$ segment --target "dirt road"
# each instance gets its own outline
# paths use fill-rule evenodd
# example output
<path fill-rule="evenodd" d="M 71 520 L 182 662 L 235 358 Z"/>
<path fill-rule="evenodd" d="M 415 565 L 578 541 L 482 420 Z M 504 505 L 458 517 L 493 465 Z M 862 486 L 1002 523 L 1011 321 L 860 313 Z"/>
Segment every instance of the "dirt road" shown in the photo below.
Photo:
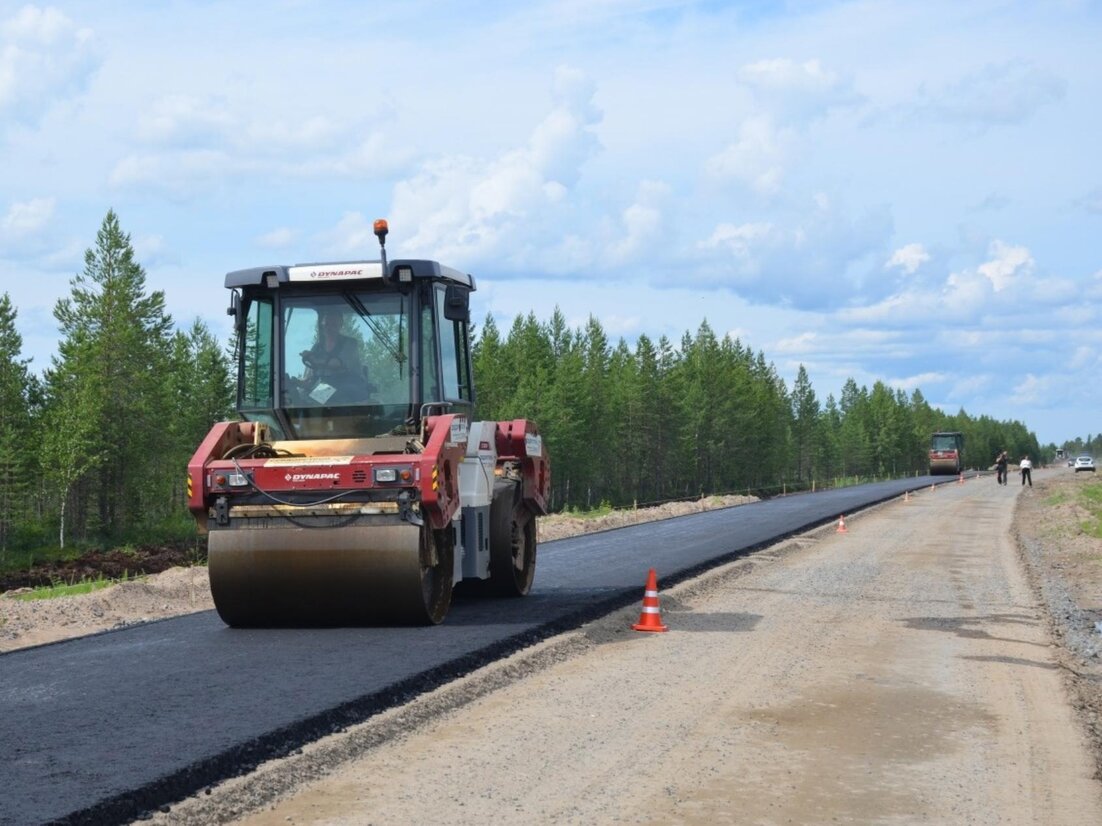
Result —
<path fill-rule="evenodd" d="M 639 612 L 632 609 L 514 656 L 420 700 L 177 806 L 161 822 L 208 822 L 239 817 L 242 824 L 484 823 L 853 823 L 1102 824 L 1102 805 L 1092 757 L 1067 699 L 1059 658 L 1010 536 L 1014 499 L 1037 494 L 983 480 L 923 493 L 847 520 L 848 533 L 823 530 L 660 594 L 666 635 L 629 631 Z"/>

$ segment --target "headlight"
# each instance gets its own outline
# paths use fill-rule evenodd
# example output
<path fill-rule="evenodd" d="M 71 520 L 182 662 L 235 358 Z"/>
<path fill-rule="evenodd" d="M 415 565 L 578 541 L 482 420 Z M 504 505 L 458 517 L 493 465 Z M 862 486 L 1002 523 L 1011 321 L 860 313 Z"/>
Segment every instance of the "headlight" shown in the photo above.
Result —
<path fill-rule="evenodd" d="M 374 469 L 374 480 L 376 484 L 410 483 L 413 477 L 411 468 L 407 466 L 392 467 L 379 467 Z"/>

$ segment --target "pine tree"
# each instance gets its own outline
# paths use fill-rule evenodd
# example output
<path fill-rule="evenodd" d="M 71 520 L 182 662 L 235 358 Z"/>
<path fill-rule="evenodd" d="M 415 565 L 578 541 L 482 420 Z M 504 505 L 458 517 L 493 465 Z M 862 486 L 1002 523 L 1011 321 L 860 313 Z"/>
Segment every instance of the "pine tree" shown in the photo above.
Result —
<path fill-rule="evenodd" d="M 793 432 L 797 479 L 809 481 L 814 478 L 814 457 L 819 439 L 817 431 L 820 411 L 820 407 L 804 365 L 800 363 L 791 394 L 793 421 Z"/>
<path fill-rule="evenodd" d="M 184 500 L 182 493 L 183 467 L 214 424 L 232 415 L 234 384 L 231 375 L 231 363 L 225 348 L 220 345 L 203 322 L 196 319 L 187 334 L 178 331 L 173 337 L 170 363 L 168 392 L 174 413 L 168 422 L 171 450 L 166 449 L 162 463 L 164 476 L 174 482 L 168 505 L 175 511 L 182 511 Z"/>
<path fill-rule="evenodd" d="M 859 475 L 869 472 L 868 459 L 870 451 L 867 389 L 858 387 L 855 381 L 850 377 L 843 385 L 840 402 L 842 417 L 840 436 L 840 443 L 843 475 Z"/>
<path fill-rule="evenodd" d="M 29 473 L 35 451 L 32 442 L 32 420 L 29 412 L 31 381 L 27 367 L 29 360 L 21 359 L 22 339 L 15 327 L 16 312 L 5 292 L 0 298 L 0 554 L 6 552 L 15 524 L 27 511 L 30 494 Z"/>
<path fill-rule="evenodd" d="M 635 350 L 637 385 L 635 392 L 635 403 L 641 407 L 637 436 L 641 454 L 637 457 L 638 467 L 638 487 L 625 493 L 642 502 L 657 501 L 661 495 L 661 480 L 664 476 L 665 460 L 665 447 L 668 435 L 673 425 L 669 411 L 672 406 L 668 397 L 668 392 L 661 380 L 658 351 L 646 335 L 640 335 Z"/>
<path fill-rule="evenodd" d="M 477 415 L 481 420 L 492 421 L 501 419 L 514 391 L 515 382 L 509 379 L 509 366 L 505 357 L 501 337 L 493 316 L 488 314 L 480 332 L 472 347 L 472 360 L 475 379 Z"/>
<path fill-rule="evenodd" d="M 59 301 L 54 310 L 63 338 L 47 378 L 52 457 L 60 464 L 52 469 L 63 509 L 68 495 L 76 494 L 77 531 L 82 537 L 94 533 L 119 538 L 151 515 L 167 511 L 172 482 L 158 473 L 167 421 L 176 414 L 163 377 L 171 364 L 169 358 L 171 318 L 165 313 L 163 292 L 146 293 L 145 272 L 135 260 L 129 236 L 122 232 L 116 214 L 109 210 L 97 234 L 96 245 L 86 251 L 84 270 L 73 279 L 71 297 Z"/>
<path fill-rule="evenodd" d="M 555 344 L 560 351 L 539 424 L 541 430 L 547 437 L 548 449 L 552 459 L 552 478 L 554 503 L 562 507 L 572 507 L 583 503 L 585 498 L 585 471 L 590 460 L 589 451 L 590 437 L 583 411 L 586 405 L 586 391 L 583 380 L 584 370 L 582 350 L 572 334 L 565 336 Z"/>

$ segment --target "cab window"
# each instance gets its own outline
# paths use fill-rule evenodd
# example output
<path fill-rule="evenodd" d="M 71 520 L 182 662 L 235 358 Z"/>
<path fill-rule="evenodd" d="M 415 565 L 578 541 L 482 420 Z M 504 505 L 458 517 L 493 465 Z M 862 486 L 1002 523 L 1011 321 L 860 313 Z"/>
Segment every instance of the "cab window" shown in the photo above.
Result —
<path fill-rule="evenodd" d="M 239 341 L 239 346 L 243 348 L 243 357 L 241 361 L 240 401 L 239 408 L 244 409 L 272 408 L 272 327 L 273 309 L 271 298 L 256 298 L 249 303 L 244 330 Z"/>
<path fill-rule="evenodd" d="M 440 332 L 440 358 L 444 399 L 450 401 L 472 401 L 467 342 L 467 325 L 465 321 L 450 320 L 445 317 L 445 307 L 446 287 L 438 284 L 435 289 L 435 303 L 436 319 Z"/>

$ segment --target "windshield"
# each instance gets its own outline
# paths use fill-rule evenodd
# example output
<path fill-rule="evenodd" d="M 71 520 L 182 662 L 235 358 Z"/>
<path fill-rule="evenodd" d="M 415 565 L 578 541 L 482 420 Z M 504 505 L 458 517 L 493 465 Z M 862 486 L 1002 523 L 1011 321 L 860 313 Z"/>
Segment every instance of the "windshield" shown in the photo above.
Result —
<path fill-rule="evenodd" d="M 958 450 L 958 437 L 954 435 L 944 435 L 941 434 L 933 436 L 931 449 L 940 451 Z"/>
<path fill-rule="evenodd" d="M 281 303 L 283 362 L 282 404 L 293 430 L 293 438 L 328 438 L 384 435 L 402 425 L 410 414 L 411 391 L 409 355 L 409 299 L 401 294 L 358 291 L 283 297 Z"/>

